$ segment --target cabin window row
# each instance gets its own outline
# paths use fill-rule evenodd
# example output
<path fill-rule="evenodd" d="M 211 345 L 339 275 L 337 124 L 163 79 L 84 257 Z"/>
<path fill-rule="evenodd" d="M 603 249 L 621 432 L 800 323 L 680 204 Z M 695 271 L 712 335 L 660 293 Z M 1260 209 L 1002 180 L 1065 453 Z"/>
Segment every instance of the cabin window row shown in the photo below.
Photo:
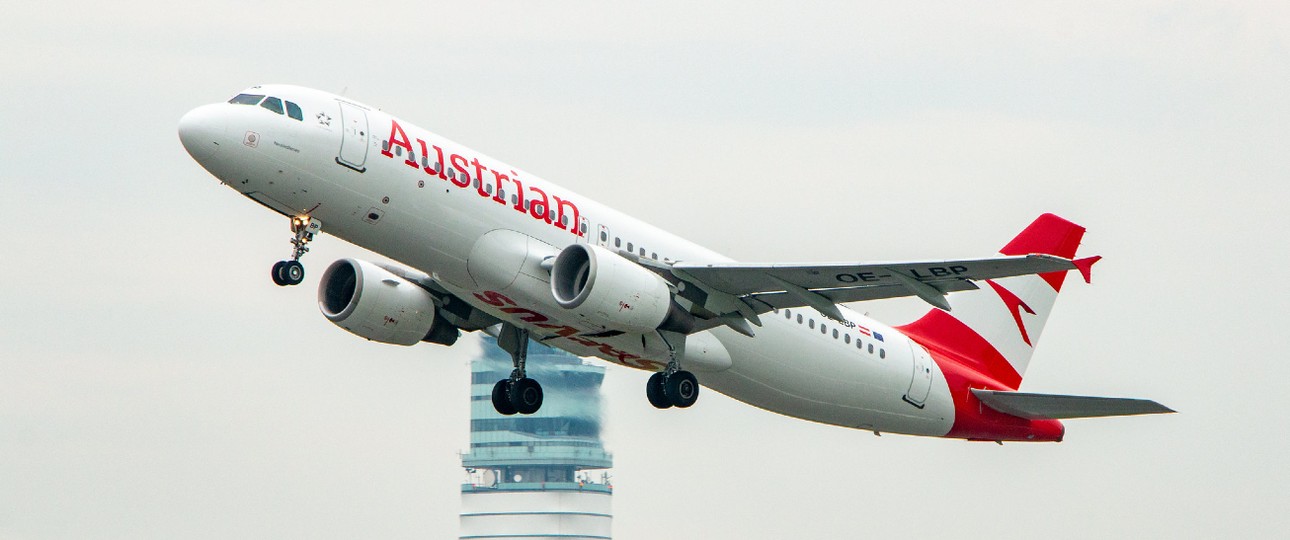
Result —
<path fill-rule="evenodd" d="M 783 309 L 785 318 L 798 324 L 806 324 L 808 328 L 814 330 L 818 327 L 822 335 L 827 336 L 831 334 L 832 338 L 836 340 L 841 339 L 844 343 L 850 345 L 853 341 L 857 349 L 867 352 L 872 355 L 876 352 L 879 357 L 885 359 L 885 348 L 880 346 L 876 348 L 873 342 L 865 342 L 858 336 L 854 338 L 844 330 L 840 331 L 837 327 L 829 327 L 822 319 L 818 324 L 814 318 L 808 315 L 804 317 L 800 312 L 795 315 L 790 309 Z M 779 313 L 781 310 L 775 308 L 774 313 Z"/>
<path fill-rule="evenodd" d="M 628 241 L 624 251 L 637 254 L 642 258 L 649 258 L 655 260 L 660 260 L 657 252 L 653 252 L 648 250 L 644 247 L 637 248 L 632 242 Z M 624 242 L 621 237 L 614 237 L 614 248 L 623 249 Z M 607 242 L 608 238 L 608 232 L 602 230 L 600 234 L 600 239 L 602 243 Z M 672 259 L 665 257 L 661 260 L 666 263 L 671 263 Z"/>

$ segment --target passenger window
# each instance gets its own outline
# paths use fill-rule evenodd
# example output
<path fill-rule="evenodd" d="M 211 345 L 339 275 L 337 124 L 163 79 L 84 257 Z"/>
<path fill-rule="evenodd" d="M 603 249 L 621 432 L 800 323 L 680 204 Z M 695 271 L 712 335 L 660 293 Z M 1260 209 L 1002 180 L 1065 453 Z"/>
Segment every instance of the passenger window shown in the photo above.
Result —
<path fill-rule="evenodd" d="M 599 237 L 600 235 L 600 241 L 605 242 L 609 239 L 608 238 L 607 232 L 603 231 L 601 231 Z"/>
<path fill-rule="evenodd" d="M 284 114 L 282 102 L 279 98 L 273 97 L 268 97 L 261 103 L 261 107 L 265 108 L 278 114 Z"/>
<path fill-rule="evenodd" d="M 885 359 L 885 349 L 880 349 L 879 352 L 880 359 L 881 358 Z"/>
<path fill-rule="evenodd" d="M 859 349 L 863 351 L 864 347 L 863 346 L 863 342 L 859 339 L 857 338 L 855 342 L 858 349 Z"/>
<path fill-rule="evenodd" d="M 258 104 L 265 96 L 264 95 L 244 94 L 240 94 L 229 100 L 229 103 L 233 104 L 254 105 Z"/>
<path fill-rule="evenodd" d="M 630 242 L 628 242 L 627 245 L 627 251 L 630 252 L 634 251 L 633 244 Z"/>
<path fill-rule="evenodd" d="M 821 322 L 820 329 L 822 334 L 827 335 L 827 330 L 826 326 L 822 323 Z"/>
<path fill-rule="evenodd" d="M 621 247 L 622 243 L 621 238 L 617 237 L 615 237 L 614 242 L 615 247 Z"/>
<path fill-rule="evenodd" d="M 844 343 L 849 345 L 851 342 L 851 337 L 849 334 L 845 334 L 844 337 Z"/>
<path fill-rule="evenodd" d="M 287 115 L 291 118 L 301 121 L 303 120 L 303 116 L 301 108 L 296 104 L 289 101 L 285 101 Z"/>
<path fill-rule="evenodd" d="M 646 249 L 642 247 L 639 251 L 639 255 L 642 257 L 644 257 L 646 253 Z"/>
<path fill-rule="evenodd" d="M 834 339 L 838 339 L 839 337 L 839 333 L 836 328 L 832 332 L 832 336 Z"/>
<path fill-rule="evenodd" d="M 867 348 L 869 354 L 873 354 L 874 352 L 874 348 L 872 343 L 870 343 Z"/>
<path fill-rule="evenodd" d="M 814 329 L 815 327 L 815 321 L 812 319 L 810 319 L 808 325 L 810 329 Z"/>
<path fill-rule="evenodd" d="M 657 253 L 653 252 L 651 254 L 651 258 L 655 260 L 658 260 L 658 256 Z"/>
<path fill-rule="evenodd" d="M 785 311 L 786 317 L 787 318 L 791 320 L 792 319 L 792 315 L 791 310 L 786 309 Z"/>
<path fill-rule="evenodd" d="M 588 231 L 588 226 L 586 222 L 582 222 L 579 226 L 579 231 L 580 233 L 585 235 Z"/>
<path fill-rule="evenodd" d="M 803 321 L 803 316 L 800 314 L 798 314 L 796 318 L 796 322 L 800 325 Z"/>

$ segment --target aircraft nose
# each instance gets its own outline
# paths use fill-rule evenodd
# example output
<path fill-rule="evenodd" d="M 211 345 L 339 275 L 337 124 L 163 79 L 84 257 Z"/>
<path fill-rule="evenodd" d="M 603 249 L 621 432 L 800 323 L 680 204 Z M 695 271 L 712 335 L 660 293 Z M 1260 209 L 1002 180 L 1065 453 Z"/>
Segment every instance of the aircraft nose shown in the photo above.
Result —
<path fill-rule="evenodd" d="M 198 107 L 188 112 L 179 120 L 178 131 L 179 137 L 187 152 L 198 162 L 203 162 L 217 152 L 221 143 L 224 139 L 226 122 L 221 112 L 223 104 L 214 104 Z"/>

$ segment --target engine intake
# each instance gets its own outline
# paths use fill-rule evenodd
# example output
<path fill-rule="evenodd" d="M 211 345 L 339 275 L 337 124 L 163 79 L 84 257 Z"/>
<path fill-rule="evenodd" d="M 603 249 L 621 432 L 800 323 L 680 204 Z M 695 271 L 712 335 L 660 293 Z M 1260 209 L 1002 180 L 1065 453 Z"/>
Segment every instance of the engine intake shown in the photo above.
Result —
<path fill-rule="evenodd" d="M 318 292 L 319 307 L 326 318 L 347 331 L 373 341 L 407 346 L 422 341 L 450 344 L 456 341 L 459 331 L 436 313 L 433 296 L 426 290 L 370 262 L 356 259 L 341 259 L 329 266 L 322 277 Z"/>
<path fill-rule="evenodd" d="M 602 247 L 585 244 L 574 244 L 563 249 L 556 257 L 551 270 L 551 290 L 555 300 L 560 306 L 570 310 L 586 322 L 609 329 L 630 333 L 646 333 L 659 328 L 669 321 L 669 315 L 681 311 L 672 309 L 672 294 L 667 283 L 662 277 L 639 265 Z"/>

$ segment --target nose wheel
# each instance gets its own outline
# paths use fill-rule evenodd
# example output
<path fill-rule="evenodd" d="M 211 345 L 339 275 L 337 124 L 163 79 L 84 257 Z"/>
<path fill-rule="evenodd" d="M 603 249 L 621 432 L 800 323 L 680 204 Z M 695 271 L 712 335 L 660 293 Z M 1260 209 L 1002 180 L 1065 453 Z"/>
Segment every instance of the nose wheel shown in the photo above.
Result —
<path fill-rule="evenodd" d="M 291 259 L 280 261 L 274 264 L 271 270 L 271 277 L 274 283 L 280 286 L 291 286 L 300 284 L 304 278 L 304 268 L 299 259 L 310 250 L 307 245 L 321 229 L 321 222 L 314 218 L 306 216 L 298 216 L 291 219 L 291 229 L 294 235 L 291 241 L 293 247 Z"/>
<path fill-rule="evenodd" d="M 303 265 L 297 260 L 283 260 L 274 264 L 271 270 L 271 277 L 274 283 L 280 286 L 286 286 L 297 285 L 303 281 L 304 273 Z"/>

